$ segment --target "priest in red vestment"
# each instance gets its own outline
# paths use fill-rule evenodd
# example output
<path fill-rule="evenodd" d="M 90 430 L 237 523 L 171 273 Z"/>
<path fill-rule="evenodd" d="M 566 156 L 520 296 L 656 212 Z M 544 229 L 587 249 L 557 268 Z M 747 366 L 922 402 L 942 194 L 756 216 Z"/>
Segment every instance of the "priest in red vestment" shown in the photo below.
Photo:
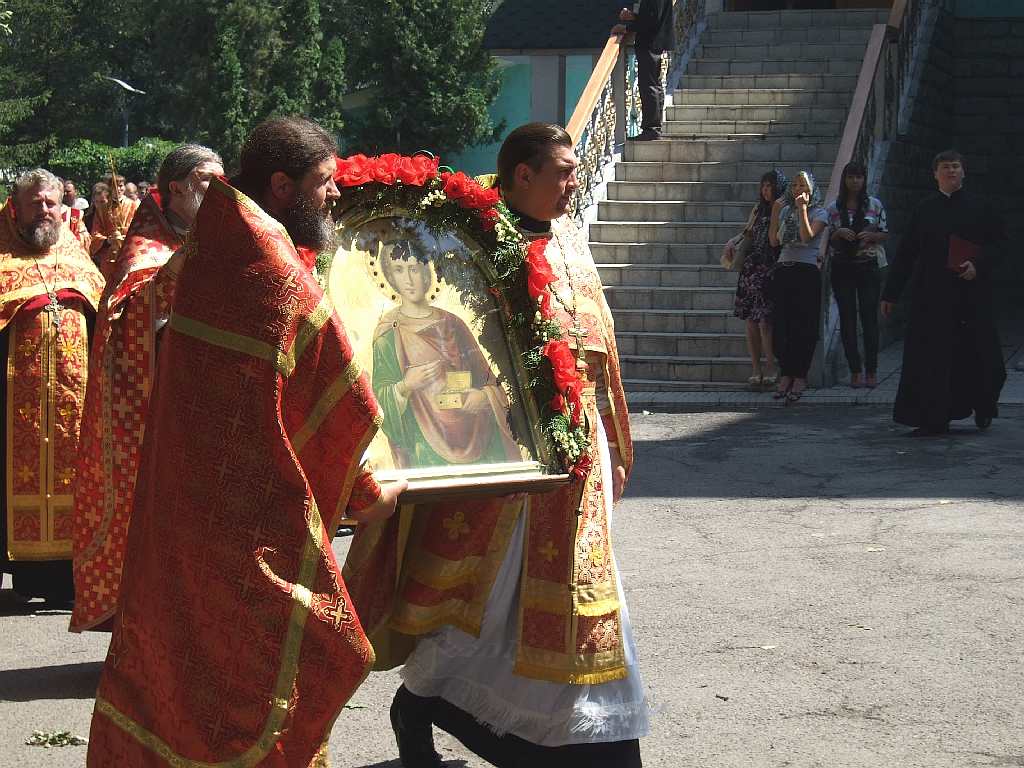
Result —
<path fill-rule="evenodd" d="M 109 196 L 106 203 L 96 207 L 90 231 L 90 253 L 106 280 L 110 280 L 118 262 L 118 255 L 123 245 L 133 218 L 140 204 L 140 200 L 129 198 L 126 193 L 125 177 L 110 175 L 103 179 L 109 189 Z"/>
<path fill-rule="evenodd" d="M 322 128 L 303 118 L 278 118 L 259 125 L 243 145 L 237 179 L 212 181 L 192 228 L 178 280 L 171 319 L 161 338 L 112 639 L 97 694 L 87 758 L 89 768 L 206 765 L 301 767 L 322 764 L 326 742 L 335 718 L 367 672 L 374 656 L 351 602 L 329 541 L 343 514 L 368 522 L 391 515 L 403 482 L 380 489 L 360 460 L 380 421 L 380 412 L 333 306 L 296 252 L 296 243 L 321 250 L 334 235 L 327 205 L 338 194 L 332 178 L 336 145 Z"/>
<path fill-rule="evenodd" d="M 187 229 L 191 226 L 211 179 L 224 173 L 220 157 L 209 148 L 187 143 L 173 150 L 164 160 L 158 174 L 158 191 L 145 197 L 134 217 L 116 266 L 101 301 L 90 364 L 92 374 L 87 389 L 81 435 L 80 459 L 75 486 L 74 545 L 75 604 L 69 629 L 78 632 L 91 629 L 109 630 L 117 599 L 137 469 L 156 360 L 156 332 L 168 319 L 174 288 L 173 270 L 168 270 L 163 279 L 153 279 L 182 244 Z"/>
<path fill-rule="evenodd" d="M 89 327 L 102 291 L 102 279 L 82 246 L 61 218 L 62 185 L 56 175 L 38 168 L 24 174 L 15 182 L 13 194 L 0 213 L 0 363 L 0 401 L 5 406 L 0 428 L 5 459 L 0 465 L 3 493 L 0 508 L 0 570 L 12 573 L 14 590 L 25 597 L 43 597 L 58 603 L 72 599 L 71 569 L 72 487 L 78 450 L 79 425 L 86 386 Z"/>

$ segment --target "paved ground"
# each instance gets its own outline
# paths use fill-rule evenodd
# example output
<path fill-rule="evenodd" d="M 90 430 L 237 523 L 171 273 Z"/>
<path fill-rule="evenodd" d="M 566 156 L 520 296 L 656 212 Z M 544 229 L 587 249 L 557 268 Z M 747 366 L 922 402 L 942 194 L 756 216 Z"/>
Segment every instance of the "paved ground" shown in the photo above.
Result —
<path fill-rule="evenodd" d="M 1020 477 L 1024 409 L 1012 408 L 985 435 L 965 426 L 945 438 L 912 440 L 879 407 L 817 408 L 802 404 L 792 409 L 637 416 L 638 467 L 626 499 L 616 512 L 616 549 L 622 567 L 654 711 L 653 732 L 643 745 L 646 766 L 902 768 L 1024 766 L 1024 561 L 1024 489 Z M 21 745 L 33 729 L 68 729 L 87 735 L 91 698 L 105 648 L 104 637 L 67 635 L 67 615 L 33 614 L 17 608 L 6 590 L 0 601 L 0 766 L 23 768 L 81 766 L 84 747 L 44 750 Z M 344 768 L 399 768 L 387 724 L 387 707 L 397 679 L 391 674 L 373 676 L 339 720 L 332 741 L 334 765 Z M 450 741 L 440 742 L 449 766 L 482 766 Z"/>

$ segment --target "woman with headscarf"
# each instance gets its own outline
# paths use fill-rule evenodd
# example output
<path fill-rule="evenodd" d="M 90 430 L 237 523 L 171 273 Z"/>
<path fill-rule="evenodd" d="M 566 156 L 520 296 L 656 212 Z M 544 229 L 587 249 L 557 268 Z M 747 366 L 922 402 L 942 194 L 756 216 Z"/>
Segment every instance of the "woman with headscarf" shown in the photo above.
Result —
<path fill-rule="evenodd" d="M 852 161 L 843 168 L 839 196 L 829 207 L 831 255 L 830 262 L 831 284 L 838 308 L 840 331 L 845 354 L 851 374 L 851 388 L 876 387 L 879 344 L 878 306 L 881 289 L 880 269 L 886 265 L 884 242 L 888 237 L 886 213 L 880 200 L 868 195 L 865 167 Z M 858 308 L 863 332 L 864 356 L 862 360 L 858 346 Z"/>
<path fill-rule="evenodd" d="M 783 197 L 775 203 L 773 213 L 779 225 L 770 227 L 770 244 L 782 247 L 772 278 L 772 292 L 775 303 L 775 336 L 781 376 L 774 398 L 793 402 L 799 400 L 807 385 L 807 376 L 818 339 L 821 298 L 820 251 L 828 221 L 827 211 L 821 206 L 821 193 L 810 172 L 799 171 Z"/>
<path fill-rule="evenodd" d="M 751 247 L 740 271 L 735 300 L 735 316 L 746 321 L 746 339 L 753 370 L 748 382 L 752 387 L 773 386 L 778 378 L 774 373 L 764 373 L 775 369 L 772 320 L 773 306 L 767 291 L 769 279 L 780 249 L 769 242 L 769 233 L 772 216 L 773 203 L 785 192 L 789 179 L 778 169 L 765 173 L 761 178 L 759 198 L 748 219 L 744 234 L 751 238 Z"/>

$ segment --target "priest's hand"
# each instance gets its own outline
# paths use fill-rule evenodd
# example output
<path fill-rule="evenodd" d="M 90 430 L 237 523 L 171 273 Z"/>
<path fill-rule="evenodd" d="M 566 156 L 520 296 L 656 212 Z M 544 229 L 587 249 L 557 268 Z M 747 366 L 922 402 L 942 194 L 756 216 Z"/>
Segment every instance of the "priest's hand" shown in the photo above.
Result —
<path fill-rule="evenodd" d="M 610 458 L 612 479 L 613 503 L 617 503 L 623 494 L 626 483 L 626 472 L 624 464 L 618 449 L 614 447 L 610 447 Z"/>
<path fill-rule="evenodd" d="M 377 501 L 361 510 L 350 510 L 348 516 L 361 524 L 373 523 L 384 520 L 392 516 L 395 512 L 399 497 L 408 487 L 407 481 L 403 479 L 384 484 L 381 489 L 381 494 Z"/>
<path fill-rule="evenodd" d="M 966 261 L 961 265 L 961 270 L 958 276 L 964 280 L 971 281 L 975 279 L 977 275 L 977 271 L 974 263 L 970 261 Z"/>
<path fill-rule="evenodd" d="M 886 301 L 882 299 L 880 308 L 882 316 L 886 319 L 890 318 L 894 310 L 895 306 L 895 302 Z"/>

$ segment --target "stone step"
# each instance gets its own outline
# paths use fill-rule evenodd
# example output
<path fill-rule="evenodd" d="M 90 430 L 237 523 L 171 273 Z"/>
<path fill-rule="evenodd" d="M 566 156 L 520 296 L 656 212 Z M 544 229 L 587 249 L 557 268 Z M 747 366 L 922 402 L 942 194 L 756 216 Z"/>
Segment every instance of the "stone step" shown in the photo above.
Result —
<path fill-rule="evenodd" d="M 741 382 L 749 375 L 750 360 L 742 357 L 661 356 L 620 355 L 621 370 L 623 378 L 651 379 L 665 381 L 706 382 Z"/>
<path fill-rule="evenodd" d="M 691 104 L 666 107 L 666 119 L 671 122 L 731 122 L 744 125 L 766 121 L 783 124 L 797 122 L 816 124 L 820 123 L 845 124 L 848 108 L 844 106 L 834 106 L 830 107 L 798 105 L 724 105 L 709 103 L 707 104 Z M 733 132 L 760 132 L 743 130 Z"/>
<path fill-rule="evenodd" d="M 732 200 L 718 203 L 708 202 L 663 201 L 603 201 L 599 203 L 598 220 L 602 221 L 667 222 L 687 222 L 694 221 L 731 222 L 741 227 L 751 210 L 752 202 Z"/>
<path fill-rule="evenodd" d="M 653 264 L 703 266 L 718 265 L 723 244 L 617 243 L 591 242 L 590 247 L 595 263 L 603 265 L 626 264 L 644 265 Z"/>
<path fill-rule="evenodd" d="M 671 221 L 653 222 L 618 221 L 612 222 L 596 221 L 590 224 L 590 235 L 596 242 L 609 243 L 656 243 L 717 245 L 720 251 L 725 242 L 737 233 L 737 222 L 675 222 Z"/>
<path fill-rule="evenodd" d="M 869 28 L 875 24 L 884 24 L 888 21 L 889 9 L 846 9 L 844 10 L 786 10 L 743 12 L 722 11 L 707 14 L 708 28 L 714 30 L 741 29 L 751 30 L 778 29 L 799 29 L 822 28 L 833 29 L 854 27 Z"/>
<path fill-rule="evenodd" d="M 596 263 L 604 286 L 638 286 L 725 287 L 735 288 L 737 280 L 737 273 L 729 271 L 717 264 L 701 264 L 697 265 L 685 264 L 650 263 L 643 264 L 631 263 L 612 263 L 608 264 Z"/>
<path fill-rule="evenodd" d="M 665 403 L 659 401 L 645 402 L 643 395 L 654 393 L 679 392 L 713 392 L 718 393 L 738 391 L 750 391 L 750 387 L 745 380 L 736 382 L 693 382 L 665 381 L 634 378 L 628 379 L 623 378 L 623 382 L 631 407 L 635 404 L 645 407 L 658 408 L 665 408 Z"/>
<path fill-rule="evenodd" d="M 805 163 L 833 163 L 838 147 L 838 138 L 833 137 L 781 137 L 771 140 L 693 139 L 667 139 L 641 142 L 627 141 L 624 152 L 624 161 L 698 162 L 711 161 L 737 161 L 760 162 L 793 166 Z"/>
<path fill-rule="evenodd" d="M 852 92 L 856 85 L 857 74 L 844 74 L 828 75 L 818 73 L 746 74 L 687 74 L 681 80 L 682 89 L 795 89 L 834 90 Z"/>
<path fill-rule="evenodd" d="M 734 305 L 735 288 L 729 287 L 643 286 L 607 286 L 605 290 L 605 296 L 610 307 L 628 309 L 731 309 Z"/>
<path fill-rule="evenodd" d="M 759 61 L 771 59 L 794 59 L 809 58 L 826 60 L 843 59 L 862 61 L 866 48 L 866 42 L 851 43 L 791 42 L 713 44 L 703 39 L 695 54 L 696 59 L 716 59 L 738 61 Z"/>
<path fill-rule="evenodd" d="M 608 202 L 625 203 L 715 203 L 719 204 L 736 203 L 746 207 L 748 211 L 757 200 L 760 186 L 759 179 L 742 182 L 611 182 L 608 187 Z M 814 174 L 819 185 L 828 188 L 829 176 Z"/>
<path fill-rule="evenodd" d="M 668 120 L 663 125 L 663 131 L 667 137 L 687 136 L 700 137 L 730 136 L 742 139 L 759 139 L 765 137 L 786 137 L 793 136 L 834 137 L 837 141 L 841 136 L 843 122 L 837 121 L 776 122 L 770 121 L 720 121 L 714 120 L 680 121 Z"/>
<path fill-rule="evenodd" d="M 763 174 L 772 168 L 764 162 L 756 161 L 654 162 L 623 161 L 615 165 L 616 183 L 651 182 L 683 183 L 688 182 L 726 182 L 757 183 Z M 833 163 L 804 163 L 800 168 L 788 163 L 776 164 L 790 177 L 799 169 L 809 170 L 820 180 L 830 175 Z M 657 195 L 652 199 L 674 199 Z M 628 198 L 624 197 L 618 199 L 645 199 L 636 196 Z"/>
<path fill-rule="evenodd" d="M 852 98 L 852 92 L 843 90 L 785 89 L 750 89 L 746 88 L 732 89 L 693 89 L 674 91 L 673 104 L 668 110 L 691 105 L 752 106 L 772 106 L 840 108 L 847 112 Z"/>
<path fill-rule="evenodd" d="M 635 309 L 611 309 L 617 333 L 638 332 L 669 333 L 693 333 L 740 334 L 745 333 L 745 322 L 735 316 L 732 309 L 722 310 Z"/>
<path fill-rule="evenodd" d="M 745 334 L 696 333 L 684 334 L 639 332 L 633 333 L 617 331 L 616 338 L 619 354 L 630 356 L 655 356 L 717 358 L 742 358 L 747 354 Z"/>
<path fill-rule="evenodd" d="M 866 45 L 871 33 L 871 26 L 829 27 L 819 26 L 815 27 L 788 27 L 745 29 L 706 29 L 701 35 L 701 43 L 707 45 L 750 44 L 808 43 L 816 44 L 827 43 L 858 43 Z"/>
<path fill-rule="evenodd" d="M 720 59 L 703 58 L 691 60 L 686 69 L 686 75 L 725 76 L 789 75 L 804 74 L 820 76 L 845 75 L 856 78 L 863 62 L 859 59 L 812 59 L 790 58 L 768 59 L 749 61 L 734 60 L 726 58 Z"/>

